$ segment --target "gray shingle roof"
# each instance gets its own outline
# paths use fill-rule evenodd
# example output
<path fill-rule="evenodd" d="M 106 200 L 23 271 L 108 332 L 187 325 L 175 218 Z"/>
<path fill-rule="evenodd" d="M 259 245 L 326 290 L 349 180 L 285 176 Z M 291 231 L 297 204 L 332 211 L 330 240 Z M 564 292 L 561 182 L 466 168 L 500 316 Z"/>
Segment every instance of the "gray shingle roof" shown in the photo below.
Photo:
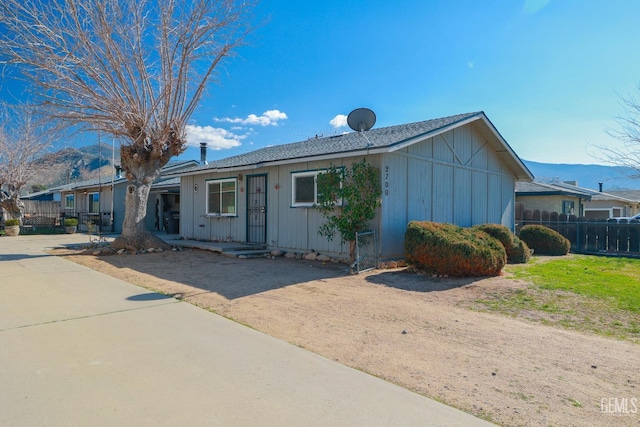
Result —
<path fill-rule="evenodd" d="M 239 155 L 213 161 L 205 165 L 183 170 L 179 174 L 198 171 L 254 165 L 269 162 L 311 157 L 371 149 L 390 147 L 454 124 L 476 116 L 484 116 L 483 112 L 473 112 L 441 118 L 412 123 L 380 128 L 373 128 L 365 133 L 371 145 L 367 146 L 368 142 L 360 133 L 354 132 L 327 137 L 315 138 L 304 141 L 267 147 Z"/>
<path fill-rule="evenodd" d="M 616 200 L 624 202 L 634 202 L 619 196 L 577 186 L 563 182 L 544 183 L 536 182 L 516 182 L 515 192 L 519 195 L 567 195 L 584 198 L 588 200 Z"/>
<path fill-rule="evenodd" d="M 551 183 L 550 184 L 537 182 L 516 182 L 515 190 L 517 194 L 524 195 L 570 195 L 578 197 L 583 197 L 591 198 L 591 193 L 577 189 L 564 188 Z"/>
<path fill-rule="evenodd" d="M 558 187 L 565 188 L 577 191 L 581 191 L 591 195 L 592 200 L 615 200 L 625 202 L 633 203 L 635 201 L 627 199 L 621 196 L 603 192 L 596 190 L 580 187 L 564 182 L 553 183 Z"/>
<path fill-rule="evenodd" d="M 627 199 L 637 202 L 640 202 L 640 190 L 616 190 L 614 191 L 609 191 L 609 193 Z"/>

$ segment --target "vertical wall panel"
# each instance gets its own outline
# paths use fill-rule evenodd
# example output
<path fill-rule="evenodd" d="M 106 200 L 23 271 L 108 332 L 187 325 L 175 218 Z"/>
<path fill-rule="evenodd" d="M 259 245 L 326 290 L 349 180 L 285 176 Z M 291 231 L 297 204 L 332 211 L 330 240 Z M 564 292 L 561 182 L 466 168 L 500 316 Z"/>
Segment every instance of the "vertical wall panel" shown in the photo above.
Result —
<path fill-rule="evenodd" d="M 471 158 L 475 137 L 472 126 L 466 126 L 461 128 L 457 128 L 452 131 L 453 136 L 453 140 L 452 142 L 454 151 L 457 157 L 455 161 L 456 163 L 460 162 L 460 164 L 466 165 Z"/>
<path fill-rule="evenodd" d="M 472 224 L 474 225 L 488 223 L 488 195 L 489 191 L 488 184 L 488 177 L 487 173 L 474 171 L 472 174 L 472 185 L 471 189 L 472 203 Z"/>
<path fill-rule="evenodd" d="M 502 162 L 495 152 L 491 151 L 488 151 L 487 160 L 487 169 L 491 171 L 498 172 L 503 172 L 503 166 Z"/>
<path fill-rule="evenodd" d="M 454 159 L 453 153 L 449 145 L 453 144 L 453 132 L 449 131 L 441 135 L 439 135 L 433 138 L 433 158 L 436 160 L 444 161 L 449 163 L 453 163 Z"/>
<path fill-rule="evenodd" d="M 489 187 L 488 196 L 488 223 L 502 224 L 502 215 L 503 211 L 502 206 L 502 189 L 501 185 L 502 179 L 500 176 L 491 173 L 488 177 L 488 189 Z"/>
<path fill-rule="evenodd" d="M 280 233 L 274 241 L 277 240 L 276 246 L 283 248 L 295 249 L 308 247 L 308 241 L 309 231 L 307 226 L 308 222 L 307 218 L 311 209 L 302 207 L 296 208 L 292 207 L 292 173 L 295 171 L 309 170 L 308 163 L 300 163 L 300 164 L 280 166 L 279 176 L 281 186 L 280 191 L 280 203 L 278 207 L 279 225 L 279 229 Z"/>
<path fill-rule="evenodd" d="M 408 219 L 407 216 L 407 198 L 409 198 L 407 180 L 407 158 L 400 155 L 392 154 L 383 156 L 381 166 L 382 196 L 382 205 L 381 232 L 380 239 L 383 246 L 383 251 L 382 256 L 387 257 L 402 256 L 404 249 L 404 236 Z"/>
<path fill-rule="evenodd" d="M 514 209 L 515 195 L 515 181 L 514 177 L 502 176 L 502 203 L 503 211 L 501 224 L 507 227 L 513 231 L 515 226 L 515 213 Z"/>
<path fill-rule="evenodd" d="M 198 186 L 198 190 L 196 194 L 194 194 L 193 215 L 194 226 L 193 228 L 194 238 L 201 239 L 212 240 L 211 235 L 211 219 L 205 216 L 207 211 L 206 202 L 207 187 L 206 183 L 208 179 L 212 179 L 215 175 L 210 174 L 204 175 L 195 175 L 194 184 Z"/>
<path fill-rule="evenodd" d="M 408 161 L 408 175 L 410 178 L 407 184 L 408 189 L 407 206 L 407 221 L 415 220 L 424 221 L 432 221 L 432 204 L 433 206 L 431 187 L 432 189 L 432 182 L 433 166 L 430 162 L 418 159 L 410 158 Z"/>
<path fill-rule="evenodd" d="M 453 223 L 453 206 L 454 200 L 453 173 L 454 167 L 438 164 L 433 164 L 433 183 L 432 187 L 433 197 L 432 220 L 436 222 L 447 223 Z"/>
<path fill-rule="evenodd" d="M 190 176 L 183 176 L 180 180 L 181 184 L 180 186 L 181 204 L 180 227 L 180 236 L 187 238 L 193 236 L 193 217 L 194 211 L 193 207 L 194 199 L 194 190 L 193 186 L 194 182 L 194 175 Z"/>
<path fill-rule="evenodd" d="M 472 199 L 472 173 L 469 169 L 456 168 L 454 171 L 454 182 L 452 198 L 453 198 L 453 223 L 463 227 L 468 227 L 472 225 L 472 212 L 473 208 Z"/>

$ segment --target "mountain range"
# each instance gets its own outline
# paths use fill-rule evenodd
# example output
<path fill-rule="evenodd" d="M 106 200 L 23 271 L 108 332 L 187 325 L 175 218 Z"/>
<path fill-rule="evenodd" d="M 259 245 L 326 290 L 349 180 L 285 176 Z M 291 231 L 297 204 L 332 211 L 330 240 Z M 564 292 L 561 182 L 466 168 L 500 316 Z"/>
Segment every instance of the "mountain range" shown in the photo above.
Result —
<path fill-rule="evenodd" d="M 98 144 L 76 148 L 68 147 L 55 152 L 49 153 L 33 161 L 33 165 L 41 171 L 36 176 L 33 183 L 30 183 L 34 190 L 62 185 L 74 181 L 80 181 L 93 178 L 99 171 L 107 175 L 111 175 L 112 165 L 112 150 L 111 146 Z"/>
<path fill-rule="evenodd" d="M 523 160 L 538 182 L 548 183 L 560 181 L 575 181 L 577 186 L 597 190 L 599 189 L 599 183 L 602 183 L 603 192 L 619 190 L 640 190 L 640 178 L 632 179 L 627 177 L 633 174 L 633 169 L 616 166 L 611 166 L 587 164 L 559 164 L 545 163 Z"/>

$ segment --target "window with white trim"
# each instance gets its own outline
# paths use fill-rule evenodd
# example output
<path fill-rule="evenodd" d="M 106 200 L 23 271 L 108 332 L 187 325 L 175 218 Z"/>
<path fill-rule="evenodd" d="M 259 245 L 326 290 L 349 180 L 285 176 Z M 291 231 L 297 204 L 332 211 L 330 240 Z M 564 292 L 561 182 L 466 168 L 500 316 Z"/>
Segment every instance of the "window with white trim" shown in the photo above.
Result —
<path fill-rule="evenodd" d="M 567 214 L 573 214 L 574 212 L 574 201 L 567 200 L 563 200 L 562 203 L 562 213 Z"/>
<path fill-rule="evenodd" d="M 100 211 L 100 196 L 99 192 L 93 192 L 88 194 L 88 211 L 89 213 L 98 214 Z"/>
<path fill-rule="evenodd" d="M 316 178 L 319 172 L 320 171 L 311 171 L 307 172 L 300 172 L 292 173 L 292 206 L 297 207 L 309 207 L 315 205 L 317 202 L 317 183 Z"/>
<path fill-rule="evenodd" d="M 314 207 L 318 202 L 318 193 L 317 178 L 319 174 L 325 173 L 329 172 L 326 170 L 314 170 L 316 171 L 294 172 L 292 174 L 292 207 Z"/>
<path fill-rule="evenodd" d="M 224 179 L 208 181 L 207 184 L 207 215 L 218 216 L 237 216 L 237 181 L 234 177 L 230 179 Z"/>
<path fill-rule="evenodd" d="M 65 209 L 68 210 L 74 210 L 75 208 L 75 195 L 73 194 L 69 194 L 65 195 Z"/>

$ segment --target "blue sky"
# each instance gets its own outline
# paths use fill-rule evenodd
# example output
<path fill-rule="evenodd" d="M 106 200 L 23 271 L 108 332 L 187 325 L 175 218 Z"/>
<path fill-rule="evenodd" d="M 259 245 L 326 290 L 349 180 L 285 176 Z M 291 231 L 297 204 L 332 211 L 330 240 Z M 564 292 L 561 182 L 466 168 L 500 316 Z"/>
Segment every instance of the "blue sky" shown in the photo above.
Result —
<path fill-rule="evenodd" d="M 377 114 L 376 128 L 483 110 L 519 156 L 523 159 L 551 163 L 599 163 L 589 154 L 594 145 L 614 145 L 619 143 L 605 133 L 607 127 L 616 127 L 615 117 L 624 113 L 619 95 L 636 94 L 640 77 L 640 24 L 640 2 L 636 0 L 513 0 L 509 1 L 353 0 L 302 1 L 298 0 L 262 0 L 256 11 L 256 22 L 260 24 L 234 58 L 227 60 L 196 111 L 189 126 L 189 143 L 193 145 L 180 159 L 199 158 L 199 142 L 209 142 L 209 160 L 230 156 L 270 145 L 300 141 L 319 135 L 326 136 L 349 131 L 344 119 L 352 109 L 368 106 Z"/>

